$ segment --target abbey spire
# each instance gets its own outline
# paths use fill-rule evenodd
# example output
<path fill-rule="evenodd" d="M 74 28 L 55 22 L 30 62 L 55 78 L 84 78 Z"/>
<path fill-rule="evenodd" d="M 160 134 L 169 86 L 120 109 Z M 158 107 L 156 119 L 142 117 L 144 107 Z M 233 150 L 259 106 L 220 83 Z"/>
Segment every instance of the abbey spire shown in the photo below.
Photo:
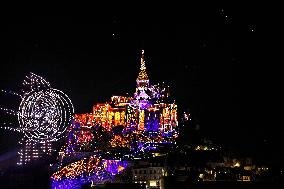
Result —
<path fill-rule="evenodd" d="M 146 72 L 146 67 L 144 57 L 144 50 L 142 50 L 141 60 L 140 65 L 140 71 L 136 81 L 137 83 L 137 87 L 148 87 L 149 85 L 149 81 L 148 76 Z"/>

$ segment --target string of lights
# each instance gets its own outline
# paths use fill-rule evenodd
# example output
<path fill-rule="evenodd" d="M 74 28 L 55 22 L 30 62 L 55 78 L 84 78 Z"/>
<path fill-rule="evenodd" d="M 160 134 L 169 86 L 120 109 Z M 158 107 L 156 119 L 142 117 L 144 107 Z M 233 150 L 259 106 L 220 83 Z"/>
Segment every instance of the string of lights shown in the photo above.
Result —
<path fill-rule="evenodd" d="M 2 92 L 9 94 L 15 95 L 21 97 L 22 99 L 22 95 L 19 94 L 15 92 L 9 90 L 5 90 L 1 89 L 1 93 Z"/>

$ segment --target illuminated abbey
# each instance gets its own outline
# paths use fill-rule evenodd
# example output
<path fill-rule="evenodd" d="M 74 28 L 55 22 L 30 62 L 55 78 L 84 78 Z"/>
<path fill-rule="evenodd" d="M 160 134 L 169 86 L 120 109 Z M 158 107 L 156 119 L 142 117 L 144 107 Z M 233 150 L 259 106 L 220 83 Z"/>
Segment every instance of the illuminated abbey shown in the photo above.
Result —
<path fill-rule="evenodd" d="M 144 57 L 144 51 L 142 51 L 140 71 L 136 81 L 137 84 L 135 93 L 132 97 L 126 96 L 112 96 L 110 102 L 94 104 L 92 113 L 79 114 L 75 114 L 74 119 L 68 131 L 68 135 L 66 143 L 61 149 L 59 153 L 59 170 L 51 176 L 53 188 L 57 188 L 60 185 L 67 187 L 88 182 L 98 183 L 113 179 L 113 176 L 121 172 L 128 167 L 128 162 L 137 159 L 141 159 L 153 157 L 153 151 L 159 151 L 159 148 L 164 145 L 172 145 L 178 136 L 177 125 L 178 127 L 177 110 L 177 106 L 174 102 L 170 102 L 169 93 L 169 88 L 162 85 L 150 85 L 149 79 L 146 71 L 146 67 Z"/>
<path fill-rule="evenodd" d="M 75 114 L 75 122 L 80 124 L 81 129 L 78 137 L 81 141 L 86 141 L 91 140 L 93 134 L 90 131 L 92 127 L 101 127 L 108 132 L 112 132 L 117 127 L 123 127 L 123 135 L 114 136 L 112 140 L 112 145 L 113 147 L 117 146 L 130 145 L 126 138 L 128 133 L 133 133 L 142 134 L 140 142 L 144 143 L 147 142 L 151 143 L 162 142 L 170 142 L 177 137 L 177 133 L 176 129 L 178 125 L 177 114 L 177 106 L 174 102 L 170 103 L 169 100 L 169 88 L 162 85 L 150 85 L 149 79 L 146 70 L 144 55 L 144 51 L 142 51 L 140 71 L 137 78 L 136 83 L 137 83 L 136 90 L 133 97 L 119 96 L 112 96 L 110 102 L 94 104 L 92 113 L 80 114 Z"/>

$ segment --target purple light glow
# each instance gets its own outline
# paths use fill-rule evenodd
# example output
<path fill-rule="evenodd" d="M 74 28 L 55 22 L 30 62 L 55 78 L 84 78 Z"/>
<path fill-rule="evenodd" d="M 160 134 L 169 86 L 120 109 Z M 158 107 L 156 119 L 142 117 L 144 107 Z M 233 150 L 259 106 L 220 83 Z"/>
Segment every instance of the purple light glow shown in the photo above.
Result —
<path fill-rule="evenodd" d="M 126 161 L 112 160 L 103 160 L 102 163 L 104 166 L 106 171 L 110 173 L 111 175 L 115 175 L 124 170 L 127 165 L 128 165 Z"/>
<path fill-rule="evenodd" d="M 145 130 L 149 132 L 150 131 L 158 131 L 159 129 L 159 120 L 158 118 L 153 116 L 153 115 L 152 113 L 150 117 L 148 121 L 147 119 L 145 125 Z"/>
<path fill-rule="evenodd" d="M 139 102 L 139 109 L 143 110 L 148 108 L 151 104 L 148 102 L 150 101 L 142 100 Z"/>
<path fill-rule="evenodd" d="M 51 187 L 54 189 L 58 189 L 81 188 L 82 185 L 90 183 L 99 183 L 107 180 L 108 181 L 113 180 L 114 176 L 122 172 L 128 165 L 127 161 L 113 160 L 106 160 L 104 159 L 100 161 L 98 165 L 94 164 L 93 163 L 93 167 L 89 167 L 82 170 L 79 170 L 79 174 L 77 175 L 70 176 L 70 172 L 74 172 L 74 170 L 70 170 L 69 172 L 64 172 L 64 176 L 63 174 L 59 179 L 54 179 L 59 177 L 57 177 L 53 175 L 51 178 Z M 78 167 L 74 167 L 78 172 L 77 168 Z M 89 172 L 87 171 L 92 170 L 94 171 Z"/>

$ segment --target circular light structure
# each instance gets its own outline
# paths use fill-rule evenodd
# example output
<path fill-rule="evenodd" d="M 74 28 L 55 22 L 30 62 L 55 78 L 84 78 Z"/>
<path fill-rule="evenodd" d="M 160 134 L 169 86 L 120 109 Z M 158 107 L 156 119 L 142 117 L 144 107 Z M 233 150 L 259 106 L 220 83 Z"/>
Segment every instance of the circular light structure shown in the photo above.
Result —
<path fill-rule="evenodd" d="M 55 141 L 61 138 L 64 134 L 73 116 L 74 110 L 72 103 L 68 96 L 61 91 L 50 87 L 49 83 L 41 77 L 34 74 L 32 74 L 29 78 L 28 86 L 30 90 L 26 91 L 23 97 L 19 107 L 18 114 L 18 118 L 20 129 L 24 133 L 27 138 L 37 142 L 43 143 L 51 141 Z"/>
<path fill-rule="evenodd" d="M 70 99 L 61 91 L 53 88 L 49 88 L 49 89 L 37 91 L 33 91 L 25 95 L 22 100 L 19 107 L 19 112 L 18 117 L 20 128 L 25 134 L 26 137 L 32 140 L 39 142 L 55 141 L 62 137 L 66 129 L 72 118 L 73 112 L 73 106 Z"/>

